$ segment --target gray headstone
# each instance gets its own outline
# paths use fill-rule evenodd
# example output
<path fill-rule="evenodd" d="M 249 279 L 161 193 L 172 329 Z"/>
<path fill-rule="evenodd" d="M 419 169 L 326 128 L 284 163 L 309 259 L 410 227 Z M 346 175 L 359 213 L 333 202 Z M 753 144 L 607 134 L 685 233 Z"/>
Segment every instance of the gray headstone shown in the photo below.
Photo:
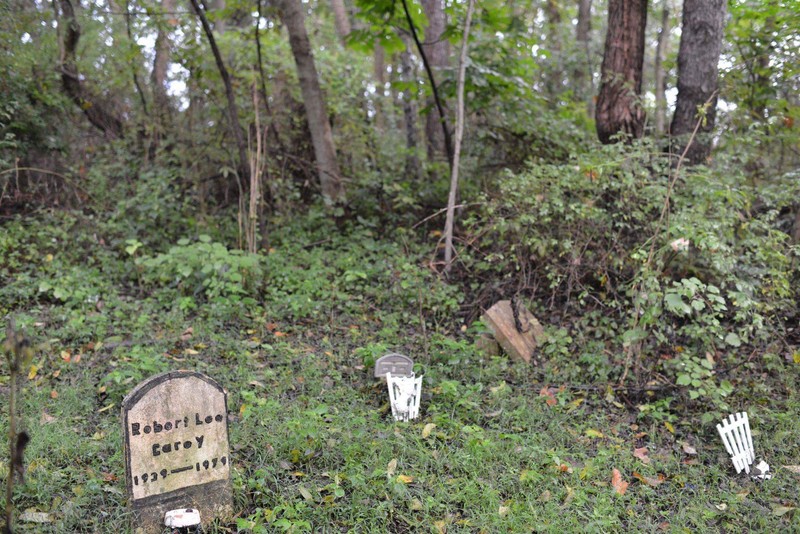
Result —
<path fill-rule="evenodd" d="M 375 364 L 374 377 L 384 377 L 388 371 L 394 376 L 410 376 L 413 371 L 413 361 L 407 356 L 397 353 L 390 353 L 378 359 Z"/>
<path fill-rule="evenodd" d="M 193 508 L 199 511 L 202 519 L 206 524 L 215 518 L 230 519 L 233 514 L 229 440 L 228 435 L 226 391 L 209 377 L 195 371 L 174 371 L 156 375 L 141 383 L 126 396 L 122 404 L 122 418 L 125 452 L 126 481 L 129 504 L 133 512 L 133 531 L 139 533 L 159 533 L 163 531 L 165 512 L 178 508 Z"/>

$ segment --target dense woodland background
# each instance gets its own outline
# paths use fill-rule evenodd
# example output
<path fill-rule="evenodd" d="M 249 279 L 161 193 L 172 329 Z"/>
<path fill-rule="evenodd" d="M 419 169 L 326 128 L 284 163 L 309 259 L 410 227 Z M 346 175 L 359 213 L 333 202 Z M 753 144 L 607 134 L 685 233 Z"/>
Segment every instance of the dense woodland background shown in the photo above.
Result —
<path fill-rule="evenodd" d="M 96 457 L 71 475 L 85 492 L 48 505 L 46 495 L 67 491 L 70 481 L 38 481 L 37 492 L 17 488 L 18 509 L 50 510 L 60 529 L 113 529 L 124 523 L 113 412 L 104 412 L 145 376 L 177 366 L 196 368 L 221 377 L 241 424 L 231 438 L 242 442 L 237 470 L 239 528 L 312 529 L 327 521 L 343 529 L 410 531 L 430 524 L 477 529 L 572 528 L 561 508 L 593 505 L 598 528 L 647 530 L 672 521 L 681 528 L 787 528 L 792 524 L 790 480 L 727 517 L 685 502 L 686 463 L 663 461 L 670 505 L 661 506 L 653 479 L 642 479 L 646 500 L 599 504 L 590 470 L 557 491 L 526 467 L 521 474 L 505 464 L 507 453 L 548 450 L 556 465 L 617 465 L 576 426 L 580 453 L 562 442 L 534 445 L 508 437 L 535 424 L 568 429 L 576 412 L 592 420 L 602 438 L 623 421 L 623 438 L 648 424 L 653 442 L 695 438 L 731 409 L 755 409 L 777 429 L 770 454 L 797 465 L 798 434 L 785 417 L 797 416 L 800 360 L 800 3 L 795 0 L 515 0 L 510 2 L 418 0 L 162 0 L 5 0 L 0 9 L 0 315 L 13 317 L 40 350 L 27 368 L 22 410 L 29 417 L 84 418 L 74 438 L 93 436 Z M 357 443 L 377 421 L 361 412 L 354 391 L 380 405 L 364 369 L 387 350 L 411 352 L 431 387 L 425 422 L 434 421 L 455 458 L 430 460 L 437 477 L 484 462 L 483 481 L 457 503 L 447 487 L 428 499 L 394 479 L 389 490 L 356 475 L 366 453 L 356 448 L 331 453 L 325 438 Z M 529 366 L 509 363 L 484 343 L 480 314 L 501 298 L 529 308 L 544 324 L 548 339 Z M 693 468 L 702 492 L 724 501 L 742 488 L 717 486 L 724 461 L 712 456 Z M 33 432 L 30 456 L 46 462 L 50 436 Z M 524 488 L 536 505 L 507 503 Z M 263 444 L 261 426 L 286 439 Z M 301 483 L 319 491 L 294 503 Z M 414 504 L 401 514 L 389 494 Z M 97 519 L 89 511 L 101 505 L 116 511 Z M 548 401 L 524 417 L 537 394 Z M 376 516 L 352 514 L 360 501 Z M 338 423 L 349 437 L 326 435 Z M 378 452 L 384 465 L 398 450 Z M 74 468 L 65 450 L 62 469 Z"/>

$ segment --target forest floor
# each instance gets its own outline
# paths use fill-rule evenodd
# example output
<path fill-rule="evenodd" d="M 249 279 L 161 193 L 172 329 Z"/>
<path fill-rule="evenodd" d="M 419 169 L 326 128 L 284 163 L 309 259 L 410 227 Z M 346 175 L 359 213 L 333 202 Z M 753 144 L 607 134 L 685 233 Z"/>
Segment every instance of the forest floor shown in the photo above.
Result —
<path fill-rule="evenodd" d="M 22 426 L 32 438 L 25 456 L 28 472 L 13 494 L 19 532 L 129 532 L 120 413 L 121 400 L 140 380 L 169 369 L 195 369 L 215 379 L 227 389 L 236 520 L 214 526 L 214 532 L 656 532 L 800 531 L 798 488 L 800 478 L 800 372 L 782 376 L 772 395 L 741 387 L 734 394 L 750 416 L 757 455 L 769 462 L 775 477 L 761 483 L 735 471 L 712 422 L 701 423 L 701 411 L 671 409 L 674 388 L 639 394 L 604 384 L 559 383 L 533 366 L 484 355 L 473 344 L 480 325 L 461 325 L 421 295 L 449 299 L 453 292 L 432 287 L 420 255 L 400 255 L 420 244 L 390 244 L 363 228 L 347 238 L 349 249 L 336 242 L 315 246 L 318 237 L 293 230 L 291 239 L 274 239 L 268 287 L 255 303 L 231 293 L 189 288 L 147 277 L 146 264 L 133 261 L 148 246 L 102 234 L 103 227 L 78 215 L 49 214 L 5 223 L 2 313 L 15 319 L 38 348 L 19 393 Z M 425 378 L 420 418 L 408 423 L 393 422 L 384 385 L 372 377 L 372 362 L 390 350 L 410 355 Z M 399 283 L 395 293 L 370 271 L 377 264 Z M 0 455 L 0 479 L 8 477 L 8 457 L 4 446 Z M 5 366 L 0 386 L 4 403 L 9 393 Z M 0 427 L 9 428 L 4 407 Z M 775 380 L 765 374 L 752 380 Z"/>

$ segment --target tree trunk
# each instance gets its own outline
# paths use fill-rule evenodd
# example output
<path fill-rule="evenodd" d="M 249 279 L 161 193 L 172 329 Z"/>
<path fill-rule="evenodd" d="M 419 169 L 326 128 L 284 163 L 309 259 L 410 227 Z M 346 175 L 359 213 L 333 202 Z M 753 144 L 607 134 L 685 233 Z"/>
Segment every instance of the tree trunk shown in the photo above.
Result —
<path fill-rule="evenodd" d="M 229 123 L 236 142 L 239 160 L 239 170 L 242 180 L 242 185 L 249 183 L 250 172 L 249 159 L 247 153 L 247 146 L 239 120 L 237 106 L 230 76 L 225 66 L 208 20 L 203 9 L 198 3 L 198 0 L 191 0 L 192 7 L 200 20 L 202 26 L 210 45 L 218 69 L 224 85 L 228 107 Z"/>
<path fill-rule="evenodd" d="M 298 76 L 314 150 L 321 190 L 326 203 L 344 202 L 345 191 L 341 180 L 331 128 L 307 32 L 304 23 L 304 8 L 301 0 L 279 0 L 276 4 L 279 8 L 282 20 L 288 31 L 290 44 L 297 68 Z"/>
<path fill-rule="evenodd" d="M 465 118 L 464 88 L 465 84 L 468 43 L 470 29 L 474 8 L 475 0 L 469 0 L 466 17 L 459 60 L 457 79 L 457 93 L 455 139 L 453 162 L 451 173 L 451 180 L 446 213 L 446 220 L 444 233 L 445 241 L 445 261 L 444 272 L 449 273 L 452 264 L 454 250 L 453 241 L 455 205 L 456 201 L 459 175 L 459 165 Z"/>
<path fill-rule="evenodd" d="M 658 37 L 655 55 L 654 72 L 655 114 L 655 124 L 654 128 L 656 137 L 662 137 L 665 132 L 667 103 L 666 100 L 666 76 L 664 65 L 669 45 L 670 21 L 671 10 L 670 9 L 670 0 L 663 0 L 661 27 Z"/>
<path fill-rule="evenodd" d="M 213 30 L 219 35 L 223 35 L 227 30 L 227 18 L 218 14 L 214 19 L 214 23 Z M 214 0 L 211 9 L 212 13 L 225 11 L 226 7 L 226 0 Z M 205 2 L 201 2 L 206 10 L 209 6 Z"/>
<path fill-rule="evenodd" d="M 170 123 L 170 107 L 166 84 L 166 79 L 170 56 L 169 27 L 172 23 L 174 15 L 170 15 L 175 10 L 175 0 L 162 0 L 160 8 L 163 16 L 159 18 L 158 30 L 154 46 L 155 53 L 151 78 L 155 118 L 163 127 Z"/>
<path fill-rule="evenodd" d="M 416 104 L 416 95 L 411 95 L 409 87 L 416 85 L 416 78 L 411 59 L 410 46 L 407 42 L 407 50 L 401 53 L 400 58 L 402 72 L 401 77 L 407 88 L 402 92 L 402 105 L 403 109 L 406 134 L 406 148 L 407 152 L 405 170 L 406 176 L 413 176 L 418 181 L 422 181 L 422 169 L 418 153 L 418 138 L 416 121 L 418 116 Z"/>
<path fill-rule="evenodd" d="M 92 92 L 81 78 L 77 65 L 76 50 L 81 35 L 74 8 L 71 0 L 59 0 L 62 17 L 58 25 L 64 24 L 65 28 L 62 35 L 63 40 L 62 59 L 60 67 L 62 86 L 65 93 L 84 113 L 92 125 L 102 131 L 108 138 L 115 139 L 122 137 L 123 133 L 123 124 L 120 118 L 111 111 L 111 107 Z"/>
<path fill-rule="evenodd" d="M 145 116 L 149 115 L 147 102 L 142 85 L 139 80 L 137 64 L 140 57 L 132 32 L 132 25 L 129 1 L 125 0 L 124 7 L 124 15 L 126 31 L 126 35 L 128 39 L 127 46 L 130 51 L 130 55 L 134 57 L 130 60 L 132 80 L 139 96 L 143 111 Z M 109 1 L 109 6 L 113 12 L 118 10 L 113 1 Z"/>
<path fill-rule="evenodd" d="M 546 32 L 546 44 L 547 50 L 550 54 L 547 63 L 545 78 L 546 91 L 549 97 L 554 98 L 560 94 L 563 80 L 562 51 L 562 46 L 560 33 L 561 13 L 558 0 L 547 0 L 545 4 Z"/>
<path fill-rule="evenodd" d="M 594 115 L 593 104 L 593 73 L 591 57 L 590 41 L 592 0 L 578 0 L 578 15 L 576 27 L 576 39 L 579 50 L 579 55 L 582 59 L 578 60 L 578 65 L 575 69 L 573 75 L 575 90 L 575 96 L 577 101 L 586 101 L 588 110 L 590 116 Z M 587 79 L 591 90 L 587 92 Z"/>
<path fill-rule="evenodd" d="M 449 166 L 452 166 L 452 142 L 442 99 L 439 92 L 434 74 L 423 45 L 421 42 L 410 12 L 407 0 L 401 0 L 408 26 L 412 37 L 422 60 L 432 92 L 433 97 L 438 113 L 439 124 L 444 138 L 445 153 L 447 154 L 447 159 Z"/>
<path fill-rule="evenodd" d="M 379 132 L 384 132 L 386 123 L 384 115 L 384 106 L 386 75 L 385 50 L 377 40 L 374 44 L 374 62 L 373 66 L 374 80 L 376 89 L 374 99 L 374 114 L 375 112 L 374 122 L 376 127 Z"/>
<path fill-rule="evenodd" d="M 331 7 L 334 15 L 336 31 L 343 43 L 345 43 L 346 38 L 351 31 L 351 26 L 344 0 L 331 0 Z"/>
<path fill-rule="evenodd" d="M 443 37 L 446 27 L 446 17 L 442 0 L 422 0 L 422 6 L 428 20 L 428 25 L 424 32 L 425 41 L 423 49 L 434 74 L 439 82 L 443 79 L 444 73 L 449 61 L 449 50 L 448 41 Z M 435 110 L 435 103 L 432 96 L 427 99 L 427 106 L 430 111 L 426 116 L 425 131 L 428 159 L 432 160 L 438 157 L 448 158 L 439 116 Z"/>
<path fill-rule="evenodd" d="M 699 119 L 697 109 L 708 102 L 709 106 L 704 112 L 698 133 L 687 153 L 687 161 L 694 164 L 706 161 L 711 149 L 710 133 L 714 127 L 716 111 L 718 80 L 718 63 L 721 51 L 726 7 L 726 0 L 684 0 L 682 28 L 678 60 L 678 95 L 670 133 L 685 145 L 686 140 L 680 138 L 691 134 Z"/>
<path fill-rule="evenodd" d="M 641 92 L 647 8 L 647 0 L 610 0 L 608 8 L 608 29 L 605 42 L 604 55 L 601 71 L 601 86 L 597 101 L 596 118 L 596 126 L 599 139 L 604 144 L 614 142 L 613 136 L 624 134 L 634 138 L 640 138 L 643 133 L 645 114 L 638 98 Z"/>

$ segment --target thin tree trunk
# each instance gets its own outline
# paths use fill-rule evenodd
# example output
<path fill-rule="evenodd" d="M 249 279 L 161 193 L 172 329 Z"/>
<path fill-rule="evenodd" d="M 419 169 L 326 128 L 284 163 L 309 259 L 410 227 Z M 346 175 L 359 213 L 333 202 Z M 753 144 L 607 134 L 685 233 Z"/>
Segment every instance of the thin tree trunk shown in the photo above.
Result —
<path fill-rule="evenodd" d="M 550 97 L 556 97 L 561 93 L 562 77 L 562 71 L 561 58 L 562 46 L 560 34 L 561 13 L 558 0 L 547 0 L 545 4 L 545 13 L 547 33 L 547 49 L 550 54 L 548 59 L 545 79 L 547 95 Z"/>
<path fill-rule="evenodd" d="M 385 50 L 377 40 L 374 44 L 373 67 L 374 79 L 376 90 L 374 100 L 374 111 L 375 115 L 374 120 L 376 127 L 379 132 L 384 132 L 386 123 L 384 115 L 384 95 L 386 79 Z"/>
<path fill-rule="evenodd" d="M 425 38 L 423 48 L 433 72 L 438 80 L 442 80 L 449 61 L 449 46 L 444 34 L 446 27 L 446 15 L 444 9 L 443 0 L 421 0 L 422 6 L 428 20 L 428 25 L 424 32 Z M 448 157 L 439 118 L 433 111 L 435 104 L 433 96 L 428 99 L 427 106 L 432 109 L 426 116 L 425 130 L 428 159 L 432 161 L 437 157 Z"/>
<path fill-rule="evenodd" d="M 201 24 L 211 47 L 214 58 L 225 88 L 228 107 L 229 123 L 237 145 L 239 161 L 239 169 L 243 184 L 248 184 L 250 175 L 249 160 L 247 154 L 247 146 L 240 123 L 238 115 L 238 109 L 236 103 L 230 76 L 224 64 L 223 60 L 207 18 L 203 9 L 198 3 L 198 0 L 190 0 L 194 10 L 201 22 Z"/>
<path fill-rule="evenodd" d="M 474 7 L 475 0 L 469 0 L 459 61 L 459 68 L 457 78 L 457 97 L 455 143 L 449 195 L 447 209 L 445 229 L 445 263 L 444 272 L 448 273 L 451 267 L 454 249 L 453 244 L 454 220 L 454 212 L 457 193 L 460 156 L 465 117 L 464 91 L 466 64 L 469 34 Z"/>
<path fill-rule="evenodd" d="M 402 73 L 400 78 L 407 84 L 402 95 L 402 102 L 406 135 L 406 148 L 407 152 L 405 170 L 406 175 L 415 177 L 418 182 L 422 180 L 422 169 L 418 153 L 417 113 L 416 100 L 416 95 L 411 95 L 409 87 L 416 85 L 416 76 L 412 64 L 410 46 L 406 42 L 406 49 L 400 56 Z"/>
<path fill-rule="evenodd" d="M 294 57 L 313 145 L 321 190 L 327 204 L 345 201 L 345 191 L 341 180 L 331 128 L 307 32 L 304 23 L 304 8 L 301 0 L 278 0 L 281 17 L 288 31 L 290 44 Z"/>
<path fill-rule="evenodd" d="M 169 26 L 171 18 L 166 19 L 159 17 L 158 30 L 154 47 L 155 52 L 151 79 L 153 95 L 153 101 L 156 119 L 162 126 L 166 126 L 170 121 L 170 107 L 166 84 L 166 79 L 170 56 Z M 171 14 L 175 8 L 175 0 L 161 0 L 160 14 Z"/>
<path fill-rule="evenodd" d="M 60 67 L 62 87 L 65 93 L 84 113 L 91 124 L 103 132 L 108 138 L 115 139 L 122 137 L 123 133 L 123 124 L 120 118 L 113 113 L 110 107 L 91 91 L 81 77 L 77 66 L 76 51 L 81 34 L 81 30 L 76 18 L 75 11 L 71 0 L 59 0 L 62 15 L 59 25 L 63 23 L 66 29 L 62 34 L 63 39 L 62 48 L 63 55 Z"/>
<path fill-rule="evenodd" d="M 772 35 L 775 30 L 776 20 L 775 16 L 771 15 L 766 18 L 762 27 L 758 30 L 753 30 L 748 40 L 749 48 L 751 53 L 750 57 L 746 57 L 742 54 L 750 76 L 749 94 L 745 101 L 753 120 L 766 121 L 768 108 L 771 100 L 775 97 L 775 91 L 771 83 L 773 68 L 770 63 L 774 50 L 772 43 Z M 775 12 L 777 0 L 767 0 L 763 8 Z"/>
<path fill-rule="evenodd" d="M 586 101 L 589 116 L 593 116 L 593 78 L 590 44 L 591 16 L 592 0 L 578 0 L 578 15 L 576 27 L 576 39 L 578 46 L 580 59 L 573 75 L 575 90 L 576 101 Z M 587 90 L 587 79 L 588 85 L 591 90 Z"/>
<path fill-rule="evenodd" d="M 433 94 L 434 99 L 439 116 L 439 120 L 443 135 L 449 165 L 452 166 L 452 143 L 446 116 L 442 99 L 438 90 L 434 74 L 426 53 L 420 40 L 409 10 L 407 0 L 402 0 L 405 15 L 410 31 L 421 57 Z"/>
<path fill-rule="evenodd" d="M 692 133 L 698 121 L 698 108 L 709 102 L 708 108 L 703 111 L 703 117 L 697 137 L 688 149 L 686 158 L 690 163 L 697 164 L 706 160 L 711 150 L 710 133 L 713 129 L 715 123 L 718 81 L 718 63 L 721 51 L 726 7 L 726 0 L 684 0 L 682 28 L 678 60 L 678 93 L 675 111 L 670 129 L 671 135 L 677 138 L 682 150 L 686 143 L 685 137 Z"/>
<path fill-rule="evenodd" d="M 656 137 L 662 137 L 665 132 L 667 103 L 666 100 L 666 76 L 664 64 L 669 46 L 670 22 L 671 11 L 670 6 L 670 0 L 663 0 L 661 24 L 661 28 L 658 36 L 655 57 L 654 69 L 655 113 L 655 122 L 654 127 Z"/>
<path fill-rule="evenodd" d="M 330 0 L 333 13 L 336 30 L 338 35 L 344 44 L 346 41 L 346 37 L 351 33 L 351 26 L 344 0 Z"/>
<path fill-rule="evenodd" d="M 596 118 L 596 126 L 599 139 L 604 144 L 614 142 L 614 136 L 621 134 L 638 139 L 643 135 L 645 115 L 639 100 L 641 91 L 647 9 L 647 0 L 610 0 L 608 8 L 608 28 L 605 42 L 603 63 L 601 69 L 601 86 L 597 101 Z"/>
<path fill-rule="evenodd" d="M 220 15 L 215 17 L 215 20 L 213 28 L 218 35 L 223 35 L 227 30 L 227 21 L 226 17 Z M 224 11 L 226 8 L 226 0 L 213 0 L 213 4 L 211 8 L 211 13 Z M 202 6 L 207 10 L 209 6 L 202 0 Z"/>
<path fill-rule="evenodd" d="M 131 72 L 133 81 L 142 105 L 142 109 L 146 117 L 149 114 L 148 107 L 145 95 L 137 73 L 136 62 L 132 60 L 131 65 Z M 126 34 L 128 38 L 128 45 L 133 53 L 135 43 L 132 32 L 129 0 L 125 0 L 124 10 L 125 12 Z M 110 2 L 110 7 L 114 4 Z"/>

